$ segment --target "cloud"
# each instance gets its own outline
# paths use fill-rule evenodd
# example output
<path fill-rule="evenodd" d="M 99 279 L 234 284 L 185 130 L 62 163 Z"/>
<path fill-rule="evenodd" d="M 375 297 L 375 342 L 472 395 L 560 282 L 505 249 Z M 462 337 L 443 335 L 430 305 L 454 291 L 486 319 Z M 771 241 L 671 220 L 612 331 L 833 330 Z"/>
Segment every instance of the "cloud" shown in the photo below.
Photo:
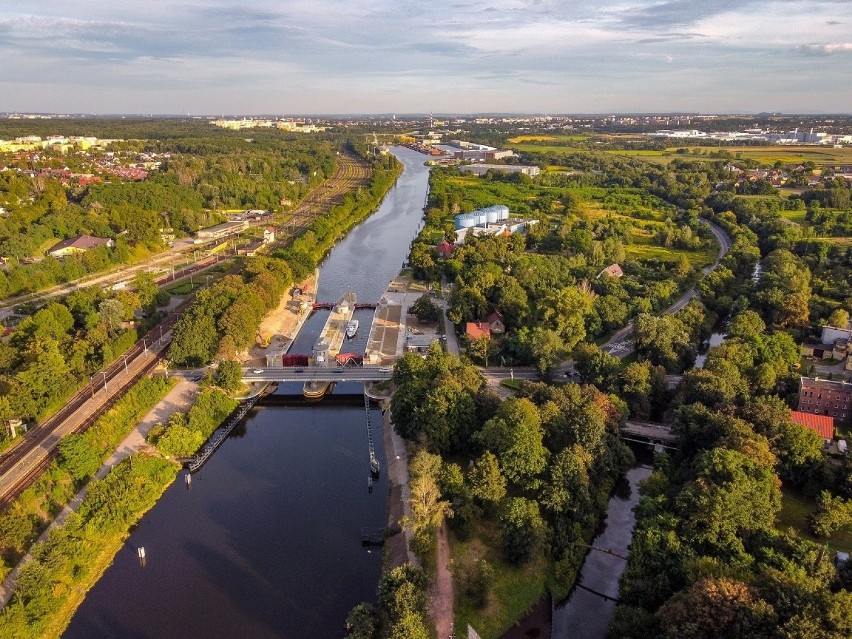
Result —
<path fill-rule="evenodd" d="M 845 43 L 813 44 L 803 45 L 797 48 L 801 52 L 807 55 L 820 56 L 824 56 L 840 54 L 852 54 L 852 41 Z"/>

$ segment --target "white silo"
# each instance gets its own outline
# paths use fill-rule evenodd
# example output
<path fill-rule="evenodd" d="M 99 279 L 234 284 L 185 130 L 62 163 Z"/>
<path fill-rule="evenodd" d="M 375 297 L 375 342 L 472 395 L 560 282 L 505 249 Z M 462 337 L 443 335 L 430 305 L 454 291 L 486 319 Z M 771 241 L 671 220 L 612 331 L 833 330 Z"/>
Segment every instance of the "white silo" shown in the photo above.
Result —
<path fill-rule="evenodd" d="M 470 214 L 462 214 L 455 216 L 455 229 L 458 230 L 475 226 L 475 221 L 474 217 Z"/>
<path fill-rule="evenodd" d="M 496 223 L 500 220 L 499 213 L 499 206 L 490 206 L 485 209 L 488 224 L 492 224 Z"/>
<path fill-rule="evenodd" d="M 498 211 L 498 220 L 501 221 L 505 220 L 509 218 L 509 208 L 504 205 L 496 205 L 495 207 Z"/>
<path fill-rule="evenodd" d="M 484 210 L 480 209 L 471 213 L 473 217 L 475 225 L 478 226 L 485 226 L 487 223 L 487 215 Z"/>

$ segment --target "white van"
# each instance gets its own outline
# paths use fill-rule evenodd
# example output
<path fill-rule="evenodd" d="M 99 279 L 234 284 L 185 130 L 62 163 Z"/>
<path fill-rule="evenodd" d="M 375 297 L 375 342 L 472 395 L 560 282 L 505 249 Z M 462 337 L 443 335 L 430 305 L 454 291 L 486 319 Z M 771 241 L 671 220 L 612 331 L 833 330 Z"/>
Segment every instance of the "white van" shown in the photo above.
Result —
<path fill-rule="evenodd" d="M 837 444 L 838 450 L 839 453 L 845 455 L 847 454 L 848 449 L 846 440 L 839 440 Z"/>

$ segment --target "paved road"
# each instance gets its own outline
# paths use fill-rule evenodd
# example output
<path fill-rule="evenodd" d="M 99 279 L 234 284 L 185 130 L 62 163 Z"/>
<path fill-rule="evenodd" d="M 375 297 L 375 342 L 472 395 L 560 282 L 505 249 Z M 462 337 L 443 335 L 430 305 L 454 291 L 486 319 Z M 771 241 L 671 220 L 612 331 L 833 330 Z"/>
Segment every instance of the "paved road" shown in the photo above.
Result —
<path fill-rule="evenodd" d="M 243 382 L 281 382 L 288 381 L 292 382 L 307 381 L 335 381 L 339 382 L 352 381 L 383 381 L 391 379 L 393 373 L 391 367 L 382 367 L 368 366 L 348 368 L 342 367 L 309 367 L 281 368 L 243 368 Z"/>
<path fill-rule="evenodd" d="M 616 332 L 601 348 L 616 357 L 622 359 L 634 351 L 631 338 L 634 328 L 632 319 L 629 324 Z M 732 240 L 720 227 L 709 221 L 703 220 L 709 227 L 719 244 L 719 251 L 715 262 L 701 270 L 705 276 L 717 268 L 723 258 L 730 249 Z M 682 309 L 694 298 L 699 297 L 694 285 L 676 301 L 661 313 L 665 315 L 672 314 Z"/>

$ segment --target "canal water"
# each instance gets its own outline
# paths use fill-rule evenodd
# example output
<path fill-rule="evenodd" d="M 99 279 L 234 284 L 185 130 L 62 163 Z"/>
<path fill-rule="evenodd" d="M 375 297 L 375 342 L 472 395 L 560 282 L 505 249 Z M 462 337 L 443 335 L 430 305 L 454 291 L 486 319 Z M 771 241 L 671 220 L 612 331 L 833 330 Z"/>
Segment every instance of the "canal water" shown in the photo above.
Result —
<path fill-rule="evenodd" d="M 381 567 L 381 550 L 361 547 L 362 528 L 381 528 L 386 524 L 387 482 L 383 474 L 368 493 L 369 468 L 364 407 L 330 402 L 312 405 L 264 406 L 254 409 L 186 487 L 181 476 L 132 532 L 111 566 L 87 596 L 65 633 L 65 638 L 118 637 L 129 639 L 152 637 L 265 638 L 338 637 L 342 635 L 347 612 L 360 601 L 374 601 Z M 419 228 L 428 185 L 428 168 L 422 165 L 426 156 L 404 148 L 392 149 L 406 169 L 377 212 L 337 244 L 321 268 L 318 299 L 336 300 L 345 289 L 354 290 L 362 302 L 377 301 L 406 258 L 410 243 Z M 326 318 L 319 312 L 308 321 L 290 352 L 309 352 Z M 373 311 L 359 312 L 362 328 L 346 349 L 363 353 Z M 374 437 L 378 459 L 385 460 L 381 436 Z M 147 564 L 140 566 L 137 548 L 145 547 Z M 342 384 L 344 392 L 361 392 L 360 385 Z M 379 412 L 374 410 L 372 424 L 381 424 Z M 300 387 L 281 388 L 283 392 L 301 391 Z"/>
<path fill-rule="evenodd" d="M 612 551 L 615 555 L 593 550 L 589 551 L 584 562 L 574 592 L 565 602 L 554 609 L 552 623 L 552 639 L 604 639 L 619 593 L 619 581 L 627 562 L 616 555 L 627 557 L 635 523 L 634 508 L 639 500 L 639 482 L 651 474 L 651 467 L 639 466 L 629 470 L 617 485 L 608 505 L 604 530 L 592 541 L 592 546 Z"/>

